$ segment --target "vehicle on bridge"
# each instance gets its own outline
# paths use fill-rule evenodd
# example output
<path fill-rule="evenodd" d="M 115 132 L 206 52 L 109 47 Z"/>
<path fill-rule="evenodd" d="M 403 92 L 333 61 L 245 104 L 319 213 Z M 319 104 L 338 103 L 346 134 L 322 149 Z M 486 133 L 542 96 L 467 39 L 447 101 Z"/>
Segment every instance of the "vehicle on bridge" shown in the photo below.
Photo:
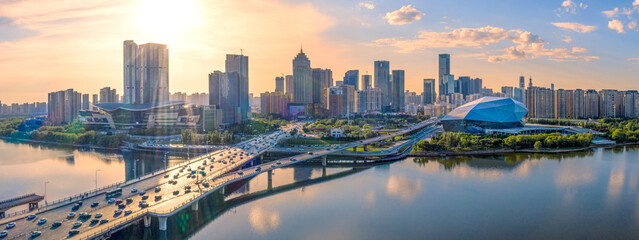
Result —
<path fill-rule="evenodd" d="M 105 194 L 106 198 L 113 198 L 117 196 L 120 196 L 122 193 L 122 189 L 120 188 L 117 189 L 109 191 L 106 191 Z"/>

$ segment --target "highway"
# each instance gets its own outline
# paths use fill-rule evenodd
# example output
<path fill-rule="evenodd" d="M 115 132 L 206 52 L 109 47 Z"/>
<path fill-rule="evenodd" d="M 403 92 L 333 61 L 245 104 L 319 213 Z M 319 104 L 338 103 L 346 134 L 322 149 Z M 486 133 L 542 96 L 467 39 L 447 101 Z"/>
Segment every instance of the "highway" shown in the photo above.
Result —
<path fill-rule="evenodd" d="M 203 171 L 207 173 L 207 178 L 214 178 L 239 167 L 276 144 L 280 140 L 289 136 L 288 132 L 294 128 L 301 128 L 302 123 L 295 123 L 284 126 L 279 130 L 267 135 L 242 142 L 231 147 L 200 156 L 185 163 L 171 168 L 154 176 L 138 181 L 134 180 L 120 185 L 123 193 L 118 199 L 129 199 L 133 200 L 122 211 L 131 210 L 130 214 L 121 214 L 115 215 L 114 211 L 118 208 L 115 204 L 109 204 L 104 194 L 82 199 L 83 203 L 78 210 L 72 211 L 72 205 L 78 201 L 70 201 L 67 205 L 38 212 L 33 220 L 26 221 L 27 214 L 0 220 L 0 229 L 5 230 L 9 233 L 4 239 L 24 238 L 25 233 L 29 234 L 33 231 L 40 231 L 42 235 L 37 238 L 48 239 L 67 239 L 73 223 L 82 222 L 82 226 L 72 229 L 80 231 L 72 238 L 80 238 L 95 228 L 100 228 L 101 224 L 90 224 L 92 217 L 84 221 L 78 220 L 78 214 L 85 212 L 93 216 L 97 213 L 103 213 L 102 219 L 107 219 L 112 222 L 120 218 L 125 218 L 146 210 L 137 206 L 142 197 L 138 192 L 147 191 L 149 208 L 158 205 L 167 206 L 169 202 L 188 197 L 195 192 L 196 188 L 189 194 L 184 194 L 185 185 L 194 186 L 195 181 L 203 177 L 199 174 L 190 174 L 189 168 L 200 171 L 197 167 L 202 166 L 204 161 L 208 162 Z M 58 228 L 52 228 L 52 223 L 57 221 L 62 224 Z M 6 225 L 12 222 L 17 226 L 6 230 Z M 47 219 L 46 223 L 39 225 L 38 221 L 43 218 Z M 71 218 L 66 217 L 70 212 L 77 213 Z M 156 194 L 162 196 L 161 200 L 155 201 Z M 93 202 L 99 203 L 97 207 L 90 207 Z M 174 190 L 181 191 L 177 196 L 173 195 Z M 169 180 L 176 180 L 176 184 L 169 184 Z M 161 187 L 159 192 L 155 192 L 155 187 Z M 131 191 L 137 189 L 136 194 Z M 212 164 L 212 158 L 216 159 Z M 177 179 L 173 178 L 177 173 Z"/>
<path fill-rule="evenodd" d="M 438 121 L 432 119 L 414 125 L 408 128 L 389 134 L 337 146 L 311 151 L 286 158 L 235 171 L 233 171 L 277 144 L 280 140 L 290 137 L 288 132 L 294 128 L 301 129 L 303 123 L 296 123 L 287 125 L 278 130 L 267 135 L 242 142 L 230 147 L 204 155 L 188 162 L 171 168 L 154 176 L 138 181 L 122 184 L 122 195 L 119 199 L 130 201 L 122 211 L 130 210 L 130 213 L 113 214 L 119 208 L 113 203 L 108 203 L 106 197 L 102 194 L 84 199 L 80 208 L 72 212 L 72 202 L 65 206 L 46 210 L 38 213 L 34 219 L 27 221 L 23 217 L 18 219 L 1 219 L 0 228 L 5 228 L 7 223 L 15 221 L 16 227 L 7 230 L 10 234 L 4 239 L 13 239 L 21 237 L 34 231 L 41 231 L 41 239 L 84 239 L 100 235 L 148 215 L 161 216 L 169 216 L 176 211 L 188 206 L 193 202 L 203 197 L 209 192 L 214 191 L 230 183 L 239 181 L 273 169 L 287 166 L 300 162 L 306 161 L 358 146 L 377 142 L 396 137 L 427 126 Z M 107 223 L 90 224 L 90 220 L 95 219 L 96 212 L 104 215 L 98 220 L 109 219 Z M 84 220 L 78 220 L 78 214 L 84 212 L 92 216 Z M 143 196 L 149 197 L 145 200 L 149 207 L 140 207 L 138 203 L 143 200 Z M 196 174 L 191 174 L 191 171 L 206 172 L 206 177 Z M 81 227 L 71 228 L 74 222 L 82 222 Z M 71 229 L 80 231 L 76 235 L 68 236 Z M 41 225 L 36 222 L 44 217 L 48 221 Z M 60 222 L 61 226 L 53 228 L 52 223 L 56 221 Z M 66 218 L 70 212 L 76 213 L 74 217 Z M 190 186 L 190 192 L 185 192 L 186 186 Z M 91 203 L 98 203 L 93 208 Z M 144 195 L 139 194 L 144 191 Z"/>

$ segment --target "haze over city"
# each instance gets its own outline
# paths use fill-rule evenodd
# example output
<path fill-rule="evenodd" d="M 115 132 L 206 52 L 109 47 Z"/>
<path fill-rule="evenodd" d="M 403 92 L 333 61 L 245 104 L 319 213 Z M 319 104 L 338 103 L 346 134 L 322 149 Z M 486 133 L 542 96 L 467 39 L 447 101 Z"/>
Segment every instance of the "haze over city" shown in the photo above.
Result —
<path fill-rule="evenodd" d="M 639 59 L 637 18 L 639 14 L 639 0 L 615 1 L 480 1 L 308 1 L 127 1 L 10 1 L 0 1 L 0 92 L 3 102 L 21 102 L 46 101 L 46 94 L 63 86 L 83 92 L 97 92 L 102 86 L 110 86 L 122 93 L 122 41 L 127 39 L 166 44 L 170 52 L 170 87 L 172 92 L 205 92 L 208 87 L 207 73 L 224 69 L 224 54 L 242 52 L 250 57 L 250 92 L 256 94 L 274 89 L 274 77 L 291 74 L 291 62 L 302 46 L 314 68 L 331 68 L 335 79 L 340 79 L 346 70 L 359 69 L 361 74 L 372 74 L 374 60 L 389 60 L 391 69 L 405 69 L 407 90 L 421 92 L 423 78 L 437 78 L 437 53 L 450 53 L 452 59 L 451 72 L 458 76 L 482 77 L 484 86 L 496 89 L 503 85 L 517 86 L 518 76 L 532 76 L 536 85 L 549 87 L 552 82 L 558 88 L 635 89 Z"/>

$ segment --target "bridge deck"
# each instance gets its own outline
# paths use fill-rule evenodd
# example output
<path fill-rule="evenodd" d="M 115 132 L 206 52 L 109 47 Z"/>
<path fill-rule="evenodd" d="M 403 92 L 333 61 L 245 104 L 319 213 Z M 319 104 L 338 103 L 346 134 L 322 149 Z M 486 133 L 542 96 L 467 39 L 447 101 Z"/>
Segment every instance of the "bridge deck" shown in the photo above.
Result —
<path fill-rule="evenodd" d="M 0 211 L 6 210 L 14 207 L 30 203 L 36 203 L 43 200 L 45 198 L 42 196 L 34 194 L 36 193 L 33 193 L 29 194 L 1 201 L 0 202 Z"/>

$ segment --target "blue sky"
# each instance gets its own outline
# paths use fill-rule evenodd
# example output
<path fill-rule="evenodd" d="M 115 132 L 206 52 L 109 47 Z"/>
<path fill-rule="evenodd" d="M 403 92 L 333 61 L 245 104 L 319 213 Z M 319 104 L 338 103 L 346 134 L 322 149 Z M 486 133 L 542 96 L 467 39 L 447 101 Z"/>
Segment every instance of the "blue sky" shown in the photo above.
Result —
<path fill-rule="evenodd" d="M 532 76 L 535 85 L 569 89 L 579 88 L 590 89 L 637 89 L 639 58 L 638 36 L 639 0 L 609 1 L 363 1 L 222 0 L 216 1 L 192 0 L 177 1 L 165 0 L 97 0 L 89 2 L 78 0 L 0 0 L 0 75 L 0 102 L 45 101 L 47 92 L 70 88 L 92 94 L 107 86 L 122 90 L 122 41 L 132 39 L 139 43 L 156 42 L 167 44 L 170 52 L 170 79 L 172 92 L 204 92 L 207 88 L 206 76 L 211 71 L 223 69 L 224 55 L 244 49 L 250 60 L 250 91 L 254 93 L 274 90 L 274 77 L 291 73 L 291 61 L 302 44 L 313 66 L 333 69 L 334 80 L 341 80 L 345 71 L 352 69 L 372 73 L 374 60 L 390 60 L 392 69 L 406 70 L 406 88 L 421 93 L 422 79 L 437 77 L 437 53 L 450 53 L 452 57 L 452 74 L 483 78 L 485 86 L 497 90 L 500 86 L 516 84 L 519 75 Z"/>

